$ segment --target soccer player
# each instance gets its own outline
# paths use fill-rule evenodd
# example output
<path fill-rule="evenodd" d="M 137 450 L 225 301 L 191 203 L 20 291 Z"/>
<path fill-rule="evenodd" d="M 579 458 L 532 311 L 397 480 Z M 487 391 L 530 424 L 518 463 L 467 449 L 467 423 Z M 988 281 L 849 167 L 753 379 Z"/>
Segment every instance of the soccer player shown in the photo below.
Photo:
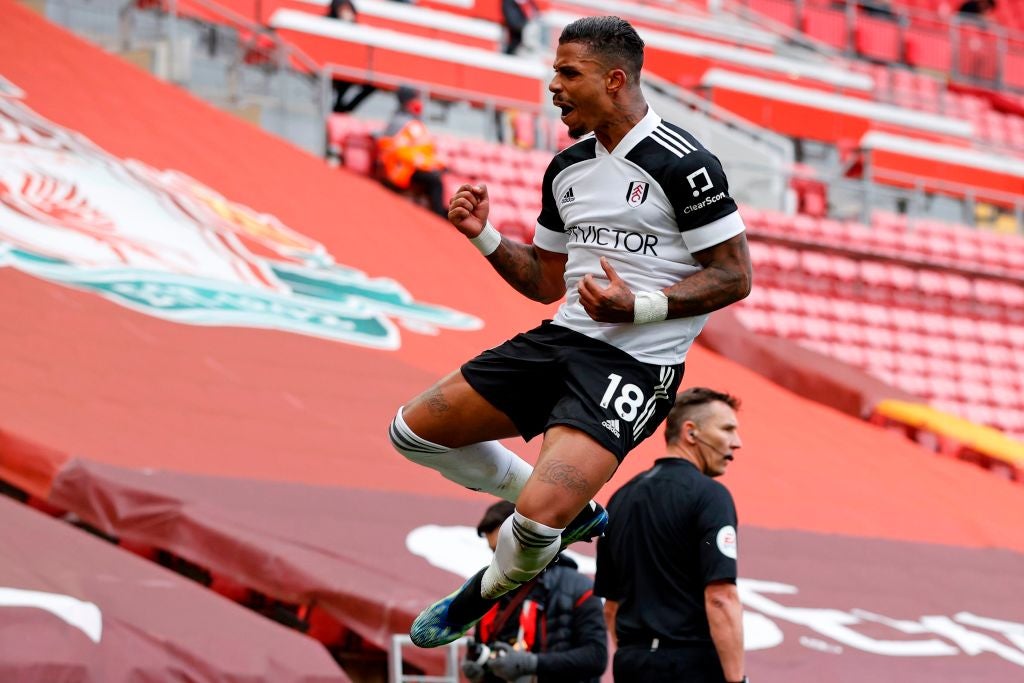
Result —
<path fill-rule="evenodd" d="M 554 319 L 477 356 L 399 410 L 388 431 L 396 449 L 412 461 L 433 468 L 453 482 L 515 502 L 517 511 L 502 525 L 493 561 L 455 592 L 424 610 L 412 625 L 411 638 L 420 647 L 435 647 L 454 641 L 470 629 L 502 595 L 538 575 L 565 545 L 601 535 L 608 516 L 592 499 L 629 451 L 651 434 L 668 413 L 681 379 L 686 353 L 710 313 L 748 295 L 752 277 L 743 225 L 719 161 L 686 131 L 662 120 L 647 104 L 639 87 L 644 44 L 631 25 L 616 17 L 585 17 L 566 26 L 560 37 L 549 89 L 571 136 L 580 140 L 555 156 L 544 176 L 541 210 L 532 246 L 505 239 L 487 222 L 489 204 L 486 186 L 463 185 L 451 200 L 448 217 L 512 287 L 530 299 L 550 304 L 566 296 Z M 496 441 L 517 434 L 528 440 L 544 434 L 536 469 Z"/>

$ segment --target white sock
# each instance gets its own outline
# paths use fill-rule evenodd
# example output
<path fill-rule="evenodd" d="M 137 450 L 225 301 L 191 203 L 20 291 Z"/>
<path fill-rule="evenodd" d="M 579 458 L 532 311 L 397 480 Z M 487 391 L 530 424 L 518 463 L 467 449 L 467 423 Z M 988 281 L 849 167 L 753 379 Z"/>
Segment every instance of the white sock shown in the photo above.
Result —
<path fill-rule="evenodd" d="M 533 466 L 496 441 L 488 441 L 457 448 L 451 448 L 427 441 L 416 435 L 405 422 L 400 408 L 389 428 L 389 435 L 394 448 L 412 462 L 434 469 L 451 481 L 473 490 L 483 491 L 514 503 L 533 470 Z"/>
<path fill-rule="evenodd" d="M 552 528 L 529 519 L 522 515 L 517 510 L 501 525 L 496 549 L 490 565 L 482 577 L 481 596 L 487 599 L 494 599 L 527 582 L 542 571 L 558 553 L 562 529 Z"/>

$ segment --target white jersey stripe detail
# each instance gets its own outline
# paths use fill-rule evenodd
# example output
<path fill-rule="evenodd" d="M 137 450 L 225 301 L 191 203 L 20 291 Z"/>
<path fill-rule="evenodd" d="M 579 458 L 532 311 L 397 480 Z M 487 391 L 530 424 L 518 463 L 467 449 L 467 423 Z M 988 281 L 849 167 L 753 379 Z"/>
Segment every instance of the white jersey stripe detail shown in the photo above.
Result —
<path fill-rule="evenodd" d="M 661 128 L 656 128 L 651 134 L 652 137 L 658 138 L 675 147 L 685 155 L 689 153 L 689 151 L 686 147 L 681 145 L 675 140 L 666 134 L 666 130 Z"/>
<path fill-rule="evenodd" d="M 656 130 L 669 134 L 673 138 L 677 139 L 684 147 L 691 151 L 696 151 L 696 148 L 692 144 L 679 134 L 663 125 L 659 125 Z"/>
<path fill-rule="evenodd" d="M 653 415 L 655 406 L 658 399 L 668 399 L 668 388 L 671 384 L 674 378 L 675 372 L 674 368 L 668 367 L 663 367 L 660 372 L 661 378 L 661 382 L 656 386 L 654 395 L 648 401 L 641 415 L 634 424 L 634 439 L 638 438 L 646 424 Z"/>
<path fill-rule="evenodd" d="M 684 152 L 679 151 L 676 147 L 672 146 L 668 143 L 657 137 L 651 134 L 650 138 L 678 157 L 680 158 L 684 156 Z"/>

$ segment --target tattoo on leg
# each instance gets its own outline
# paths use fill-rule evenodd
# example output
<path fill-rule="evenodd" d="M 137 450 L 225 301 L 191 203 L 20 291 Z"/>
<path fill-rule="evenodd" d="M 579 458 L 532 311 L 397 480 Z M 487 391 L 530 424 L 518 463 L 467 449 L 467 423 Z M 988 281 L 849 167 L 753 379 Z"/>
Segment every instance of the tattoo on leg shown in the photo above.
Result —
<path fill-rule="evenodd" d="M 439 387 L 434 387 L 425 393 L 425 401 L 430 413 L 436 415 L 441 414 L 449 410 L 450 406 L 446 399 L 442 391 Z"/>
<path fill-rule="evenodd" d="M 582 492 L 587 490 L 588 482 L 579 468 L 557 460 L 549 460 L 539 467 L 538 474 L 540 481 L 563 487 L 574 492 Z"/>

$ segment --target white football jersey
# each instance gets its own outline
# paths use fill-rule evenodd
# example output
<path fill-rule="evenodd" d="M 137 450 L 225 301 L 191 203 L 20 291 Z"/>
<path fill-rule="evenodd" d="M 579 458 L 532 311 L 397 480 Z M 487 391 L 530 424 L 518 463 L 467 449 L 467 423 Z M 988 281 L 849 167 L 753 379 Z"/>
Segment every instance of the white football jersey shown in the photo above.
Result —
<path fill-rule="evenodd" d="M 603 255 L 633 292 L 661 290 L 702 269 L 692 254 L 730 239 L 745 230 L 719 160 L 685 130 L 664 121 L 651 109 L 609 153 L 592 134 L 556 155 L 544 175 L 542 208 L 533 243 L 541 249 L 568 254 L 565 276 L 567 295 L 553 322 L 619 348 L 642 362 L 663 365 L 680 364 L 709 316 L 703 315 L 640 325 L 595 322 L 580 303 L 576 283 L 589 272 L 606 286 L 608 282 L 599 260 Z"/>

